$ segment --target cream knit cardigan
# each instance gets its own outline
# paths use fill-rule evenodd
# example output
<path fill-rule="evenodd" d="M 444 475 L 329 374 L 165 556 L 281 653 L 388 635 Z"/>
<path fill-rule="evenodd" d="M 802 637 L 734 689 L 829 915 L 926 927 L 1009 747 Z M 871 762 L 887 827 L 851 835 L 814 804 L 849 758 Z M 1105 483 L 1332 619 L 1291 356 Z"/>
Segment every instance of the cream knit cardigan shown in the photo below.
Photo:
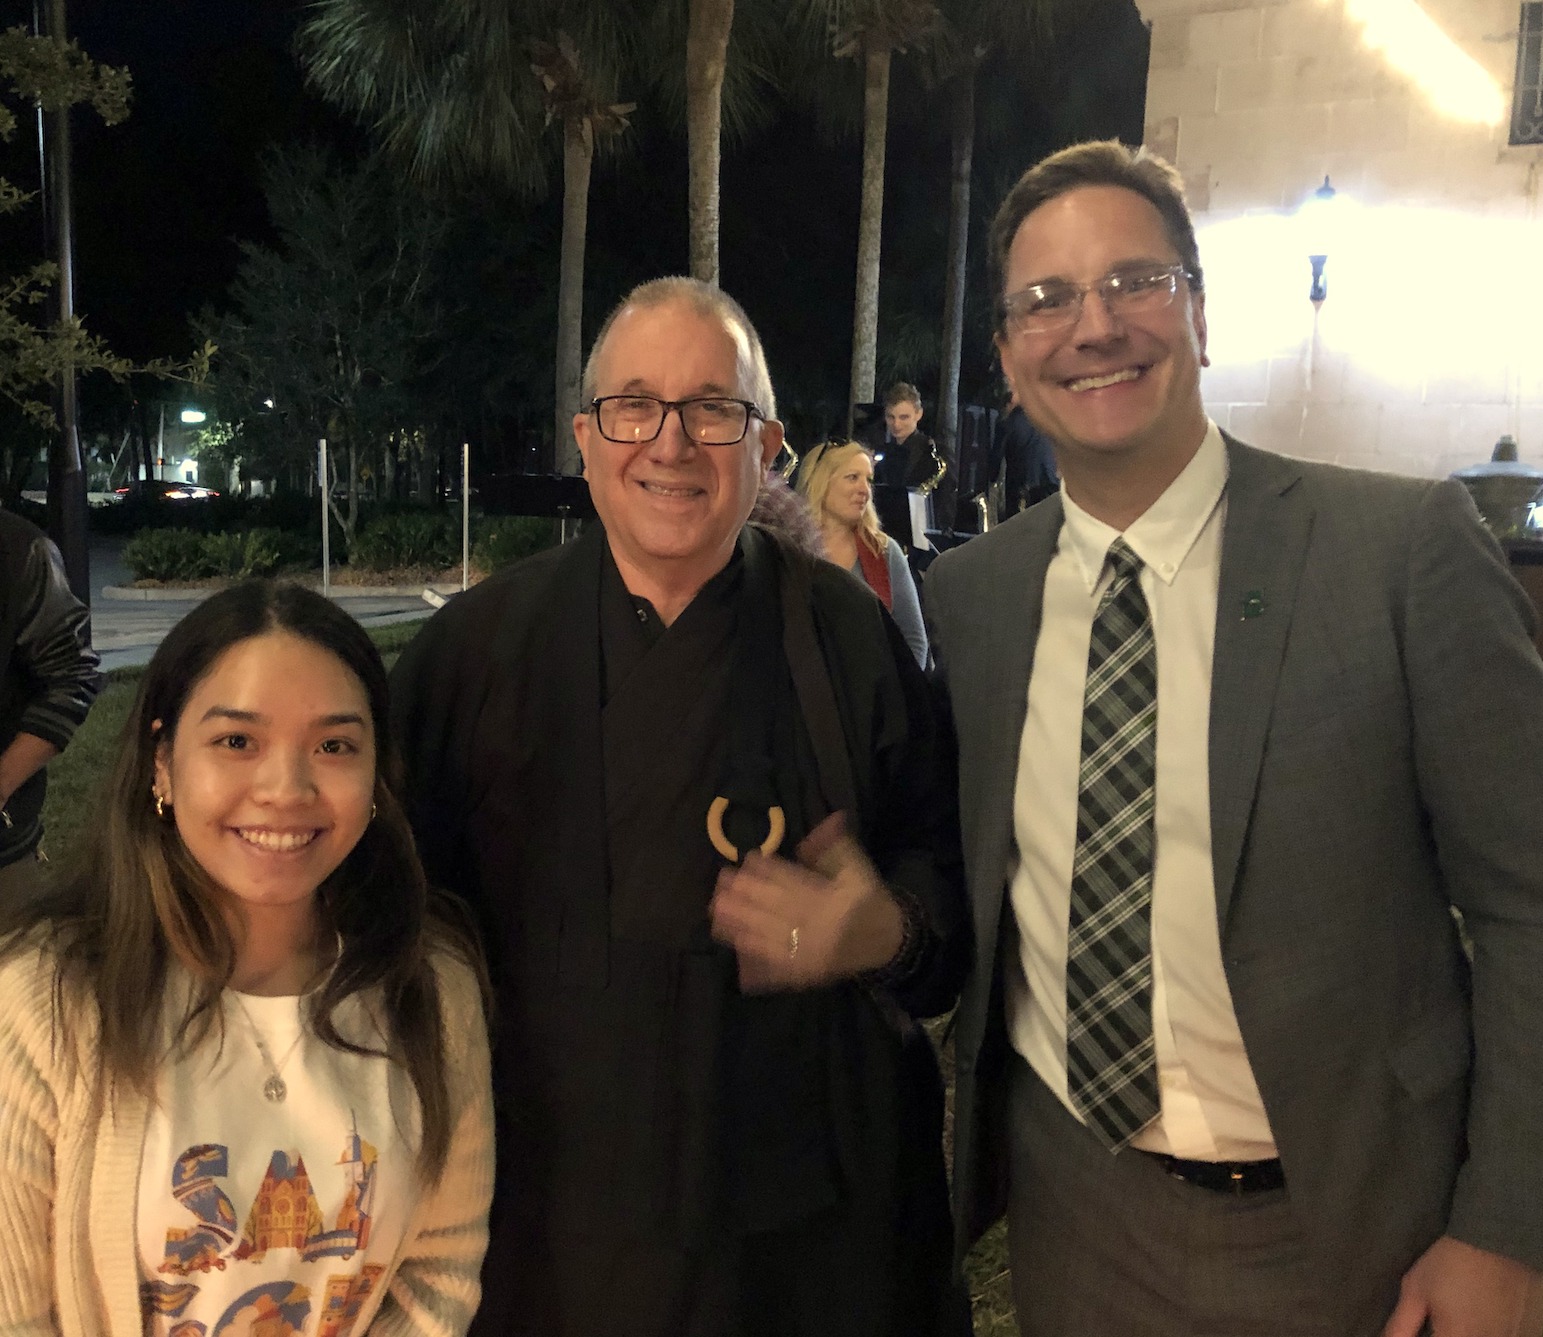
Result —
<path fill-rule="evenodd" d="M 120 1088 L 104 1102 L 96 1100 L 94 1023 L 53 1027 L 53 957 L 29 948 L 0 963 L 0 1333 L 7 1337 L 143 1337 L 136 1244 L 136 1189 L 151 1103 L 136 1092 Z M 487 1043 L 474 981 L 462 966 L 439 966 L 454 1127 L 447 1164 L 437 1184 L 418 1199 L 398 1254 L 358 1317 L 351 1336 L 460 1337 L 477 1307 L 493 1176 L 493 1137 Z"/>

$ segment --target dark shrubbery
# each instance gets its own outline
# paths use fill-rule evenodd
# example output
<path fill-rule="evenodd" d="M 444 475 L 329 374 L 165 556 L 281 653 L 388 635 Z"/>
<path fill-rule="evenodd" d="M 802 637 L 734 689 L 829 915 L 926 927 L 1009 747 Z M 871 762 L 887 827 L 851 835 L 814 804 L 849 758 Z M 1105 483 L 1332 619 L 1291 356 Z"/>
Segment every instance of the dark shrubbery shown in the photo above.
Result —
<path fill-rule="evenodd" d="M 135 574 L 136 578 L 167 581 L 202 579 L 213 573 L 207 569 L 204 536 L 188 529 L 155 528 L 142 531 L 126 543 L 122 552 L 122 560 Z"/>
<path fill-rule="evenodd" d="M 180 581 L 272 575 L 287 568 L 312 566 L 319 560 L 319 542 L 274 528 L 257 528 L 231 533 L 201 534 L 188 529 L 152 528 L 142 531 L 124 545 L 122 559 L 140 580 Z"/>
<path fill-rule="evenodd" d="M 319 568 L 321 540 L 316 525 L 305 529 L 246 524 L 211 533 L 201 526 L 162 527 L 159 523 L 139 530 L 123 547 L 123 560 L 139 580 L 192 581 L 274 574 L 287 570 Z M 460 557 L 460 517 L 420 509 L 381 512 L 362 526 L 347 556 L 349 566 L 362 571 L 438 571 L 458 565 Z M 556 520 L 513 516 L 473 517 L 473 562 L 481 570 L 489 573 L 553 545 L 559 536 Z M 156 511 L 203 519 L 215 502 L 154 503 Z M 341 536 L 334 532 L 334 560 L 344 555 Z M 231 499 L 250 514 L 258 504 Z"/>
<path fill-rule="evenodd" d="M 523 559 L 555 544 L 558 539 L 558 526 L 555 520 L 542 517 L 499 516 L 484 518 L 477 529 L 473 550 L 474 561 L 481 569 L 490 572 Z"/>
<path fill-rule="evenodd" d="M 429 568 L 437 570 L 453 564 L 460 556 L 459 525 L 444 515 L 426 512 L 401 512 L 382 515 L 362 528 L 349 552 L 349 565 L 377 570 L 408 568 Z"/>
<path fill-rule="evenodd" d="M 257 498 L 224 495 L 205 499 L 169 500 L 147 493 L 132 493 L 119 502 L 95 508 L 89 513 L 92 530 L 102 534 L 136 534 L 152 528 L 175 528 L 207 533 L 241 532 L 258 529 L 273 529 L 314 536 L 319 551 L 319 497 L 292 492 Z M 334 517 L 332 521 L 332 542 L 336 551 L 342 549 L 342 530 Z"/>

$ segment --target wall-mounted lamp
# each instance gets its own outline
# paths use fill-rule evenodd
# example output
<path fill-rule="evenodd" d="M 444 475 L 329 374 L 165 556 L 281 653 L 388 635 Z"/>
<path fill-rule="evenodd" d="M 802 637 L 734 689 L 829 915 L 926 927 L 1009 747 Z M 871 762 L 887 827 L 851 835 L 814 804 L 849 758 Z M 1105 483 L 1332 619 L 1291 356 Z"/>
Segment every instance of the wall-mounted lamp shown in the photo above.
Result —
<path fill-rule="evenodd" d="M 1312 276 L 1309 297 L 1315 307 L 1321 306 L 1327 295 L 1326 264 L 1331 248 L 1330 244 L 1336 212 L 1332 204 L 1337 193 L 1326 173 L 1322 184 L 1304 204 L 1299 212 L 1303 225 L 1303 234 L 1307 247 Z"/>

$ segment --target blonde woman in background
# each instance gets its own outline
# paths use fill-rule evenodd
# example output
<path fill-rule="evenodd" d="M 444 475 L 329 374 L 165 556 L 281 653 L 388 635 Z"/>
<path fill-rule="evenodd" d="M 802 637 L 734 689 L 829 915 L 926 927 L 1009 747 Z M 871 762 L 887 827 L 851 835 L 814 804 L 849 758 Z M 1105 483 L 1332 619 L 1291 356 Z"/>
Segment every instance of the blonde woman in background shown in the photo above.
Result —
<path fill-rule="evenodd" d="M 872 502 L 873 456 L 865 446 L 851 441 L 827 443 L 810 452 L 801 469 L 798 485 L 819 526 L 827 559 L 857 575 L 867 583 L 894 618 L 919 666 L 927 666 L 928 644 L 915 583 L 901 546 L 882 531 Z"/>

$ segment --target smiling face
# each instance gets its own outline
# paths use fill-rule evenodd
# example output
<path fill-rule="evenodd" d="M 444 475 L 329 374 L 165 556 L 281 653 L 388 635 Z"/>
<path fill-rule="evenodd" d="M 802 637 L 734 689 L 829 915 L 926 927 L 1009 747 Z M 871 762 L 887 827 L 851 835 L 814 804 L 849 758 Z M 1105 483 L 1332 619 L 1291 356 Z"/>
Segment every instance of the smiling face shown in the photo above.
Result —
<path fill-rule="evenodd" d="M 841 463 L 829 484 L 822 505 L 823 517 L 852 529 L 857 528 L 870 502 L 873 471 L 872 461 L 866 451 L 854 451 L 850 457 Z"/>
<path fill-rule="evenodd" d="M 922 409 L 920 405 L 908 400 L 902 400 L 885 408 L 885 420 L 889 433 L 897 443 L 903 443 L 915 432 L 922 418 Z"/>
<path fill-rule="evenodd" d="M 249 922 L 254 912 L 309 909 L 317 887 L 339 866 L 363 834 L 371 818 L 376 769 L 374 732 L 366 690 L 356 675 L 329 650 L 292 633 L 273 631 L 239 641 L 223 653 L 190 693 L 170 739 L 159 744 L 156 756 L 156 793 L 165 801 L 187 851 L 230 900 L 229 908 Z"/>
<path fill-rule="evenodd" d="M 671 412 L 654 442 L 631 444 L 605 440 L 588 412 L 575 416 L 574 429 L 594 503 L 623 577 L 634 575 L 675 585 L 704 583 L 727 563 L 768 467 L 782 445 L 781 424 L 752 418 L 744 440 L 732 445 L 700 445 L 686 436 L 678 413 Z M 671 402 L 714 395 L 751 400 L 748 348 L 721 319 L 680 300 L 624 309 L 613 321 L 600 352 L 594 380 L 596 397 L 632 392 Z"/>
<path fill-rule="evenodd" d="M 1205 362 L 1206 330 L 1202 296 L 1183 284 L 1169 307 L 1120 316 L 1108 309 L 1096 291 L 1087 293 L 1076 324 L 1052 331 L 998 334 L 997 345 L 1005 378 L 1029 418 L 1054 441 L 1063 472 L 1074 475 L 1080 467 L 1103 467 L 1136 457 L 1146 467 L 1161 459 L 1175 476 L 1199 446 L 1207 428 L 1198 375 Z M 1139 194 L 1121 187 L 1100 185 L 1075 188 L 1039 206 L 1022 221 L 1008 252 L 1004 291 L 1009 295 L 1031 284 L 1056 279 L 1087 285 L 1122 267 L 1179 262 L 1157 209 Z"/>

